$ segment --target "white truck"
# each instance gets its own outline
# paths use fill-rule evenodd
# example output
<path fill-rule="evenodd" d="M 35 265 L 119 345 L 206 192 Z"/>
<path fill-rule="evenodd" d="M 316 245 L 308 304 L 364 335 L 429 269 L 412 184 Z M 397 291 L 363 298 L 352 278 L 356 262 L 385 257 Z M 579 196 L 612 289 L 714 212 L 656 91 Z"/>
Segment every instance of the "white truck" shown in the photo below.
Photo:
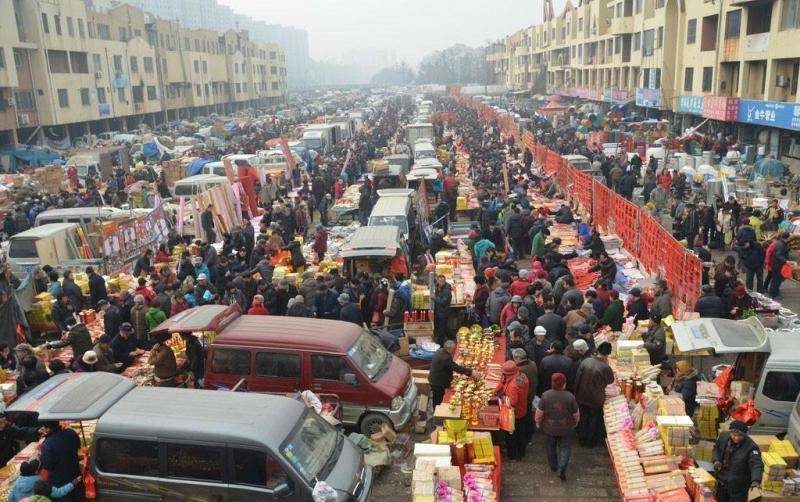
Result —
<path fill-rule="evenodd" d="M 304 129 L 301 141 L 306 148 L 316 151 L 322 155 L 328 155 L 342 142 L 339 126 L 335 124 L 311 124 Z"/>
<path fill-rule="evenodd" d="M 419 139 L 426 139 L 432 143 L 434 135 L 433 126 L 431 123 L 420 123 L 416 124 L 409 124 L 406 128 L 406 141 L 408 145 L 414 145 Z"/>

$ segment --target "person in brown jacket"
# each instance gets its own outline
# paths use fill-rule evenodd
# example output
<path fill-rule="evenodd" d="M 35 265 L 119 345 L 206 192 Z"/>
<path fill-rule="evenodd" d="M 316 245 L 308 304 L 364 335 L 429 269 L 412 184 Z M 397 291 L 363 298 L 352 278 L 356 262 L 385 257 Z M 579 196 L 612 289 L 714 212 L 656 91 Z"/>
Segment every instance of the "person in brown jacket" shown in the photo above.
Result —
<path fill-rule="evenodd" d="M 99 337 L 97 342 L 92 349 L 95 353 L 97 357 L 97 361 L 95 365 L 97 371 L 116 373 L 123 371 L 123 364 L 120 362 L 116 362 L 113 352 L 110 346 L 112 340 L 110 336 L 105 333 Z"/>
<path fill-rule="evenodd" d="M 583 446 L 594 447 L 602 441 L 605 436 L 603 420 L 603 407 L 605 399 L 605 388 L 614 381 L 613 372 L 607 361 L 612 349 L 611 344 L 603 341 L 598 348 L 597 354 L 593 357 L 585 359 L 578 368 L 575 379 L 575 396 L 580 408 L 581 420 L 577 429 L 579 442 Z"/>
<path fill-rule="evenodd" d="M 157 385 L 161 387 L 176 387 L 177 366 L 177 362 L 172 348 L 165 344 L 166 340 L 170 338 L 168 334 L 161 334 L 155 340 L 155 344 L 150 351 L 149 362 L 154 366 L 154 373 Z"/>
<path fill-rule="evenodd" d="M 519 370 L 528 377 L 529 385 L 529 398 L 527 404 L 527 416 L 525 436 L 526 443 L 530 441 L 535 429 L 533 420 L 532 405 L 534 396 L 538 383 L 538 369 L 535 362 L 529 358 L 527 352 L 522 348 L 516 348 L 512 350 L 512 357 Z"/>
<path fill-rule="evenodd" d="M 594 315 L 594 308 L 591 303 L 583 303 L 583 305 L 579 308 L 571 310 L 564 316 L 565 328 L 565 334 L 567 342 L 570 344 L 574 341 L 577 335 L 577 325 L 583 323 L 587 324 L 597 318 Z"/>
<path fill-rule="evenodd" d="M 141 295 L 136 295 L 134 298 L 134 305 L 131 309 L 130 314 L 130 321 L 132 326 L 133 326 L 135 338 L 139 347 L 145 349 L 149 348 L 148 337 L 148 327 L 146 319 L 146 315 L 148 308 L 145 304 L 145 298 Z"/>

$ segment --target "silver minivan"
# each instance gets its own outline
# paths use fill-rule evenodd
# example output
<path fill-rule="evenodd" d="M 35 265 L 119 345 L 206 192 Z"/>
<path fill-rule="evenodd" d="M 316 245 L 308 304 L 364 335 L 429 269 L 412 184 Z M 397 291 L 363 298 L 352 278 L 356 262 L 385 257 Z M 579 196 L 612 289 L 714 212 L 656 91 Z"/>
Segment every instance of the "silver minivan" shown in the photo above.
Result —
<path fill-rule="evenodd" d="M 96 477 L 97 501 L 186 500 L 220 501 L 264 501 L 282 499 L 310 502 L 316 480 L 323 480 L 336 489 L 339 500 L 366 501 L 371 498 L 372 470 L 364 462 L 362 450 L 301 402 L 288 398 L 261 394 L 169 388 L 137 387 L 132 380 L 108 372 L 58 374 L 24 395 L 8 408 L 7 413 L 35 413 L 40 421 L 76 421 L 97 420 L 90 456 L 92 474 Z"/>

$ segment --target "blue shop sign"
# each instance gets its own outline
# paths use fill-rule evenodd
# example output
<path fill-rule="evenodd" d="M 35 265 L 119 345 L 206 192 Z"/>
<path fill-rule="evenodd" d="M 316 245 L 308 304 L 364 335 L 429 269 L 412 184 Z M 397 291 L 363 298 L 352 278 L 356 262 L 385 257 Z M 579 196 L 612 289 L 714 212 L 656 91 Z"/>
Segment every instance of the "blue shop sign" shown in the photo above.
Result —
<path fill-rule="evenodd" d="M 751 100 L 741 99 L 739 103 L 738 122 L 760 125 L 769 126 L 797 131 L 800 131 L 800 104 L 796 103 Z"/>
<path fill-rule="evenodd" d="M 679 95 L 678 112 L 701 115 L 703 110 L 704 98 L 703 96 L 686 95 Z"/>
<path fill-rule="evenodd" d="M 660 89 L 644 88 L 636 88 L 636 105 L 639 106 L 651 108 L 659 108 L 661 103 L 661 94 Z"/>
<path fill-rule="evenodd" d="M 98 112 L 101 117 L 106 117 L 111 115 L 111 109 L 109 104 L 99 104 L 98 107 Z"/>

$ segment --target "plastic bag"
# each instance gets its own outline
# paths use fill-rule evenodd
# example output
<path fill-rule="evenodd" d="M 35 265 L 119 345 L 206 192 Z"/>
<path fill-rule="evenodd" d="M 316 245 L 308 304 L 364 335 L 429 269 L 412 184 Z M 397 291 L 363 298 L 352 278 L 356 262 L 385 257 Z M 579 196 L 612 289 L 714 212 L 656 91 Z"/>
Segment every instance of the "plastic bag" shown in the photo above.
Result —
<path fill-rule="evenodd" d="M 515 428 L 515 418 L 514 409 L 505 405 L 501 403 L 499 411 L 499 425 L 500 429 L 508 432 L 513 435 Z"/>
<path fill-rule="evenodd" d="M 761 413 L 755 406 L 754 400 L 749 400 L 737 408 L 731 413 L 731 417 L 735 420 L 739 421 L 751 426 L 759 420 Z"/>
<path fill-rule="evenodd" d="M 792 278 L 793 266 L 789 263 L 787 262 L 782 266 L 780 271 L 781 275 L 784 279 L 790 279 Z"/>
<path fill-rule="evenodd" d="M 728 366 L 715 378 L 714 382 L 717 386 L 719 390 L 719 395 L 724 396 L 728 394 L 730 388 L 730 384 L 733 378 L 733 366 Z"/>
<path fill-rule="evenodd" d="M 317 481 L 312 492 L 313 502 L 338 502 L 338 495 L 335 489 L 328 484 L 327 482 L 323 481 Z"/>
<path fill-rule="evenodd" d="M 90 461 L 88 449 L 83 449 L 85 461 L 82 476 L 82 481 L 84 485 L 84 495 L 87 500 L 94 500 L 97 498 L 96 487 L 96 481 L 89 468 Z"/>

